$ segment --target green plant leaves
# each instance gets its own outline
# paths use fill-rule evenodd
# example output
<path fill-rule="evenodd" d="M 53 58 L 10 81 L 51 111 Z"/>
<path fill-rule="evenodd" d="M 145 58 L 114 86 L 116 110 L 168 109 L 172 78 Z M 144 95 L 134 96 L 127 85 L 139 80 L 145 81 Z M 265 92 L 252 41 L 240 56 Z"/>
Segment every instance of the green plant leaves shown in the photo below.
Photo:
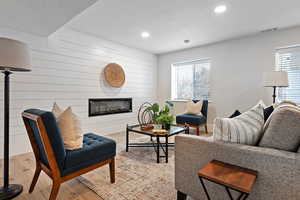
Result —
<path fill-rule="evenodd" d="M 169 106 L 167 105 L 164 106 L 162 110 L 160 110 L 160 107 L 158 103 L 154 103 L 153 105 L 148 107 L 146 110 L 151 111 L 152 111 L 153 115 L 153 121 L 154 123 L 167 124 L 171 124 L 174 120 L 174 116 L 169 114 L 170 110 Z"/>
<path fill-rule="evenodd" d="M 170 124 L 174 121 L 174 117 L 173 115 L 165 114 L 161 114 L 157 119 L 158 123 L 163 124 Z"/>
<path fill-rule="evenodd" d="M 159 108 L 159 104 L 156 103 L 152 105 L 152 111 L 155 112 L 159 112 L 160 106 Z"/>

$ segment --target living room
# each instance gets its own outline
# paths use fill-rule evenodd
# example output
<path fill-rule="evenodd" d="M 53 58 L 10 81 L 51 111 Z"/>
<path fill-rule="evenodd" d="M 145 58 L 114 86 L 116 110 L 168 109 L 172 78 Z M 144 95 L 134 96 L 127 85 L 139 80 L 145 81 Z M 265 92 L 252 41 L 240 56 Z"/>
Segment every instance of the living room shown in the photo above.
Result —
<path fill-rule="evenodd" d="M 135 0 L 131 1 L 111 0 L 43 0 L 31 0 L 25 1 L 7 0 L 0 3 L 0 50 L 1 90 L 0 141 L 1 175 L 0 199 L 87 199 L 91 200 L 136 199 L 186 199 L 190 200 L 219 199 L 300 199 L 300 149 L 299 116 L 300 90 L 300 61 L 300 2 L 292 0 L 284 1 L 259 0 L 246 1 L 230 0 L 220 1 L 194 0 L 187 2 L 178 0 L 156 1 Z"/>

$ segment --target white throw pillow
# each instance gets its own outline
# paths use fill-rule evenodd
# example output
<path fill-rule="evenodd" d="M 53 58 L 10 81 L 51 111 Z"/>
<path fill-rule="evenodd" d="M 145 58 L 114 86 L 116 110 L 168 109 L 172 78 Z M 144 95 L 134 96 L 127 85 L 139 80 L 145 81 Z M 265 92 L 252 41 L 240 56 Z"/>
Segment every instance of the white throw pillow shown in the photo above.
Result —
<path fill-rule="evenodd" d="M 63 110 L 59 107 L 57 103 L 55 102 L 53 105 L 52 112 L 56 118 L 60 117 L 58 116 L 62 114 Z"/>
<path fill-rule="evenodd" d="M 258 104 L 262 105 L 264 109 L 267 107 L 263 100 L 258 100 L 260 101 L 256 104 L 258 105 Z"/>
<path fill-rule="evenodd" d="M 59 129 L 60 129 L 64 144 L 65 149 L 69 150 L 73 150 L 82 148 L 83 142 L 82 131 L 78 117 L 73 113 L 71 107 L 69 107 L 64 111 L 55 103 L 54 103 L 52 111 L 56 118 Z"/>
<path fill-rule="evenodd" d="M 196 103 L 192 102 L 194 101 L 190 101 L 185 105 L 187 105 L 186 108 L 186 114 L 193 114 L 197 115 L 201 114 L 201 112 L 203 101 L 199 101 Z"/>
<path fill-rule="evenodd" d="M 216 118 L 214 122 L 213 134 L 214 140 L 219 141 L 230 142 L 251 145 L 255 145 L 258 141 L 261 136 L 264 123 L 264 112 L 263 107 L 260 103 L 249 110 L 234 118 Z"/>

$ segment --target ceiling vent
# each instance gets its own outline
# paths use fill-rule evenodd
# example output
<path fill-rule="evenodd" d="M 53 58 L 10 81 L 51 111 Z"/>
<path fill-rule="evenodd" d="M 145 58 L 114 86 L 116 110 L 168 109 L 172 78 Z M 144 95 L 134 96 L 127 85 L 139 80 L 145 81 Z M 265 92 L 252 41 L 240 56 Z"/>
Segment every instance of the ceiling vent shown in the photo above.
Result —
<path fill-rule="evenodd" d="M 260 31 L 263 33 L 271 32 L 276 31 L 279 29 L 276 27 L 273 28 L 267 29 Z"/>

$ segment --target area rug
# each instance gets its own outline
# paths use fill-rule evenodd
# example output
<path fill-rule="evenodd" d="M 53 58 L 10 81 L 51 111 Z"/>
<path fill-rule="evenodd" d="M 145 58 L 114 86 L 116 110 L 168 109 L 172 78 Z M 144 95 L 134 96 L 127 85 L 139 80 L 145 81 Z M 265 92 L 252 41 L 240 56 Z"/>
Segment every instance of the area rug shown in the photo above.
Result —
<path fill-rule="evenodd" d="M 176 199 L 176 191 L 174 185 L 174 147 L 169 148 L 169 163 L 165 163 L 165 159 L 161 158 L 161 164 L 156 164 L 156 155 L 154 149 L 150 147 L 147 148 L 130 148 L 128 153 L 122 150 L 116 155 L 116 182 L 113 184 L 110 183 L 108 166 L 100 168 L 78 178 L 78 180 L 84 184 L 105 200 L 172 200 Z M 138 139 L 139 142 L 149 141 L 149 138 Z"/>

